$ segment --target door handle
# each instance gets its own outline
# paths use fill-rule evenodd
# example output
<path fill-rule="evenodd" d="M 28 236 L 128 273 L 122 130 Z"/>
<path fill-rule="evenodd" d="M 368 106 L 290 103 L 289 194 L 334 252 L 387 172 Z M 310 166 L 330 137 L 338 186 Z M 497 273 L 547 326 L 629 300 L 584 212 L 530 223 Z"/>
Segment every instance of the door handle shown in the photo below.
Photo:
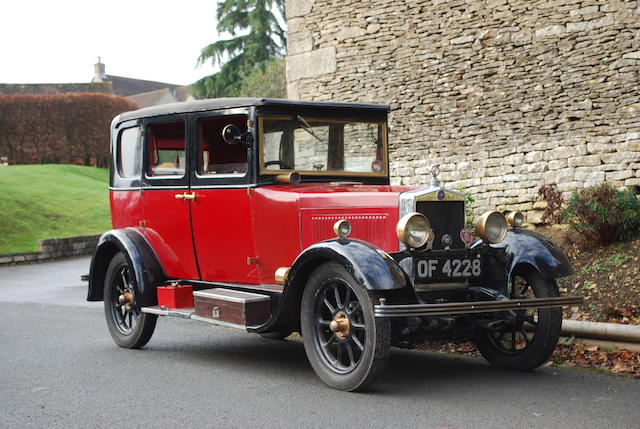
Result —
<path fill-rule="evenodd" d="M 175 194 L 175 198 L 177 199 L 188 200 L 195 200 L 196 198 L 196 194 L 193 192 L 189 194 L 185 192 L 182 194 Z"/>

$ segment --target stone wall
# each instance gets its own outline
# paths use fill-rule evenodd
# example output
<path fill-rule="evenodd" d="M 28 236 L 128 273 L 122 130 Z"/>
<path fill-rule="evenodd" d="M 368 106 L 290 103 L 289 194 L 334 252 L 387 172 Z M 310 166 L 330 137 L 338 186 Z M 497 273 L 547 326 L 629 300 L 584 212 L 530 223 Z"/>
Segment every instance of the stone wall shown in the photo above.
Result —
<path fill-rule="evenodd" d="M 0 254 L 0 265 L 26 264 L 68 257 L 92 254 L 96 248 L 100 235 L 93 235 L 89 236 L 82 236 L 66 238 L 43 239 L 38 241 L 39 251 L 35 252 L 31 252 L 7 254 Z"/>
<path fill-rule="evenodd" d="M 539 186 L 554 182 L 565 193 L 606 181 L 619 188 L 640 186 L 640 1 L 545 0 L 434 0 L 430 1 L 392 0 L 359 1 L 343 0 L 287 0 L 288 42 L 287 72 L 288 98 L 388 103 L 391 107 L 391 175 L 394 184 L 427 184 L 427 165 L 441 163 L 441 177 L 450 188 L 463 187 L 476 197 L 476 212 L 494 208 L 527 211 L 529 222 L 537 222 L 544 204 L 536 197 Z"/>

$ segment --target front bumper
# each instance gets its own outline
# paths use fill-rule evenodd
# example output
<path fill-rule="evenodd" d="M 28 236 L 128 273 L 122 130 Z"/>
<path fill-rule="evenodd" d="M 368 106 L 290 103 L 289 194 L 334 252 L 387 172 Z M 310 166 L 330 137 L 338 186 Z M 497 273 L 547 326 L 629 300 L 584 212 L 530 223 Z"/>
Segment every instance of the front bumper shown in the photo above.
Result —
<path fill-rule="evenodd" d="M 387 305 L 382 303 L 374 306 L 374 311 L 375 317 L 387 318 L 398 317 L 447 315 L 481 313 L 538 308 L 560 307 L 565 306 L 582 304 L 584 298 L 580 297 L 571 296 L 569 297 L 558 297 L 527 299 L 484 301 L 461 302 L 438 304 L 419 304 Z"/>

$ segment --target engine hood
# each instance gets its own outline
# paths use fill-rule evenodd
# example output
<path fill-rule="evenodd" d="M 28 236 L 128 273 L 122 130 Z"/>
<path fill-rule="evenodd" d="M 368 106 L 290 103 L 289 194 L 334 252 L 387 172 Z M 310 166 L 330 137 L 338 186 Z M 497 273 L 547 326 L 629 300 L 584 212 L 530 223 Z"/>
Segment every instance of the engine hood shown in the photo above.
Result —
<path fill-rule="evenodd" d="M 312 184 L 284 185 L 268 187 L 279 192 L 284 192 L 298 194 L 300 209 L 324 208 L 337 207 L 335 208 L 356 207 L 398 207 L 399 194 L 406 191 L 414 189 L 413 187 L 401 186 L 375 185 L 347 184 L 314 183 Z"/>
<path fill-rule="evenodd" d="M 334 223 L 342 218 L 348 220 L 352 226 L 351 237 L 366 241 L 386 251 L 398 251 L 398 241 L 394 230 L 399 218 L 399 197 L 402 192 L 414 189 L 413 187 L 380 185 L 313 183 L 315 184 L 282 185 L 270 186 L 262 189 L 279 195 L 282 199 L 297 200 L 299 213 L 301 248 L 303 249 L 318 242 L 335 237 L 333 230 Z"/>

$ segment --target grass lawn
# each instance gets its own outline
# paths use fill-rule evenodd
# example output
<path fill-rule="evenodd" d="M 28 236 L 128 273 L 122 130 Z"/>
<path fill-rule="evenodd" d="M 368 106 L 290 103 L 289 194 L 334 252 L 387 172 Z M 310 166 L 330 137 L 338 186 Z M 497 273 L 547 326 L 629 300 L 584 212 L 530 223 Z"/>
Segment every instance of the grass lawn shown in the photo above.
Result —
<path fill-rule="evenodd" d="M 108 187 L 108 170 L 82 166 L 68 165 L 21 165 L 0 167 L 0 254 L 7 253 L 27 252 L 37 250 L 37 240 L 48 238 L 60 238 L 101 233 L 111 228 Z"/>

